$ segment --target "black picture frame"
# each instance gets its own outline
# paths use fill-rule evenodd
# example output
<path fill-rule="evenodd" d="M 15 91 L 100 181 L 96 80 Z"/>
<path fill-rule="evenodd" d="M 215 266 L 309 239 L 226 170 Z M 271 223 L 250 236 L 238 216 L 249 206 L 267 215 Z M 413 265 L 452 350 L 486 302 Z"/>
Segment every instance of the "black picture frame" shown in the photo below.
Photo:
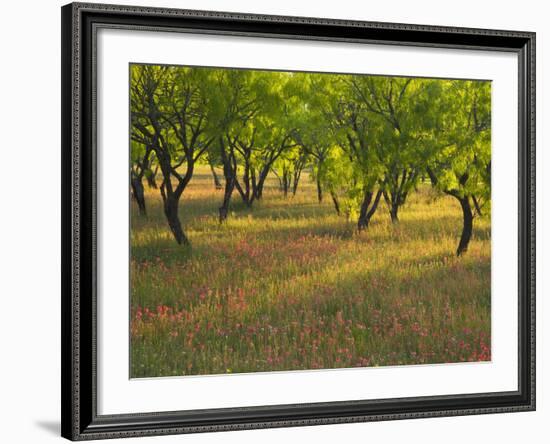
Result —
<path fill-rule="evenodd" d="M 524 411 L 535 410 L 535 33 L 311 18 L 274 16 L 78 3 L 72 3 L 62 7 L 62 80 L 62 397 L 62 437 L 78 440 L 324 424 Z M 517 391 L 458 395 L 233 408 L 101 416 L 97 414 L 96 347 L 96 200 L 95 93 L 94 89 L 95 61 L 95 32 L 98 27 L 179 31 L 250 36 L 401 45 L 513 52 L 517 54 L 519 69 L 519 133 L 518 146 L 519 174 L 518 193 L 519 227 L 518 310 L 519 316 L 518 345 L 519 378 Z"/>

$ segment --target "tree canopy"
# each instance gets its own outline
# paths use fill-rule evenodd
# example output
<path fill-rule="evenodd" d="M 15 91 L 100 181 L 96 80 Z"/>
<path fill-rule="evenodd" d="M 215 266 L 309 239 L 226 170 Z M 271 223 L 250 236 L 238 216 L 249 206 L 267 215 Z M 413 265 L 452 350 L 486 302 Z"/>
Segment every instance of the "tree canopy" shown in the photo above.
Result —
<path fill-rule="evenodd" d="M 258 71 L 254 70 L 141 65 L 133 64 L 130 76 L 131 136 L 131 190 L 142 214 L 146 215 L 142 179 L 156 185 L 155 175 L 160 172 L 160 188 L 167 222 L 176 241 L 181 244 L 189 243 L 179 218 L 179 202 L 193 176 L 195 165 L 202 163 L 210 165 L 216 186 L 224 189 L 219 209 L 220 223 L 227 219 L 232 199 L 237 198 L 249 207 L 262 198 L 266 179 L 270 173 L 277 177 L 284 195 L 296 193 L 303 171 L 309 171 L 316 184 L 318 201 L 329 195 L 336 212 L 354 220 L 359 230 L 366 230 L 373 215 L 385 203 L 392 223 L 398 223 L 400 209 L 421 182 L 425 182 L 457 200 L 463 212 L 463 224 L 457 254 L 467 251 L 474 219 L 490 212 L 491 152 L 491 85 L 489 81 L 457 80 L 318 73 Z M 215 172 L 215 167 L 223 171 L 223 186 Z"/>

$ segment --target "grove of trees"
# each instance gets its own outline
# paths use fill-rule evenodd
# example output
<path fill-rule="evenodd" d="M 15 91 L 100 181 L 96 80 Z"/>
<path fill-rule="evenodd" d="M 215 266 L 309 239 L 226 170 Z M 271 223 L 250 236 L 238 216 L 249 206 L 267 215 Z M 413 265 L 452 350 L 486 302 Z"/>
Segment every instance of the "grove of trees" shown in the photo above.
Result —
<path fill-rule="evenodd" d="M 491 150 L 491 82 L 482 81 L 307 73 L 142 65 L 131 65 L 130 94 L 131 118 L 131 192 L 141 215 L 146 215 L 144 183 L 160 192 L 167 223 L 176 242 L 188 246 L 189 240 L 179 218 L 180 202 L 198 164 L 209 165 L 214 186 L 223 191 L 218 210 L 220 224 L 228 218 L 231 201 L 239 198 L 248 208 L 261 199 L 268 174 L 278 179 L 282 193 L 289 198 L 297 192 L 304 171 L 308 171 L 315 182 L 318 202 L 330 199 L 336 213 L 353 220 L 360 231 L 367 230 L 373 215 L 387 207 L 389 223 L 398 223 L 401 208 L 421 183 L 425 182 L 455 199 L 462 212 L 462 226 L 456 228 L 460 235 L 456 252 L 458 256 L 467 251 L 475 218 L 490 212 Z"/>

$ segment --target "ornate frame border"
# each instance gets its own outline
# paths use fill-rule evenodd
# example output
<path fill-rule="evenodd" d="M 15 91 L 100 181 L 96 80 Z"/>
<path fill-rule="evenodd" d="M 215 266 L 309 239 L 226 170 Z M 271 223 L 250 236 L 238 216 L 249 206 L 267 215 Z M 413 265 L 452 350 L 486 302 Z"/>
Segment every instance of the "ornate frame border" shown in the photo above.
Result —
<path fill-rule="evenodd" d="M 62 436 L 72 440 L 80 440 L 326 424 L 524 411 L 535 410 L 535 33 L 524 32 L 279 16 L 78 3 L 62 6 L 62 98 L 62 332 Z M 96 243 L 95 234 L 96 206 L 95 123 L 96 111 L 95 88 L 95 42 L 97 27 L 212 33 L 218 34 L 436 47 L 517 52 L 519 64 L 519 193 L 519 271 L 519 391 L 462 395 L 253 407 L 222 409 L 97 416 L 96 363 Z"/>

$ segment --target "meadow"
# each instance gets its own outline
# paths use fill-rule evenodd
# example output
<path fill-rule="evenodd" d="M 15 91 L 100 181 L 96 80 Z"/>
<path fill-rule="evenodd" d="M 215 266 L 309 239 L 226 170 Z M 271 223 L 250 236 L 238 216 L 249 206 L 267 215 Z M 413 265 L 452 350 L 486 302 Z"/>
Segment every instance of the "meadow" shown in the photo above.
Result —
<path fill-rule="evenodd" d="M 162 202 L 158 190 L 147 189 L 148 216 L 140 216 L 133 204 L 131 219 L 131 377 L 147 377 L 438 363 L 490 360 L 490 219 L 478 219 L 468 253 L 460 258 L 454 254 L 461 218 L 460 209 L 454 199 L 436 192 L 427 184 L 419 186 L 402 210 L 400 223 L 391 224 L 384 203 L 380 207 L 367 231 L 359 233 L 354 223 L 336 214 L 330 202 L 318 203 L 313 183 L 305 176 L 295 197 L 283 197 L 274 177 L 270 178 L 263 198 L 250 209 L 235 200 L 230 217 L 221 225 L 216 212 L 223 192 L 215 189 L 208 170 L 200 166 L 181 201 L 180 215 L 193 247 L 182 247 L 173 241 L 162 212 Z"/>

